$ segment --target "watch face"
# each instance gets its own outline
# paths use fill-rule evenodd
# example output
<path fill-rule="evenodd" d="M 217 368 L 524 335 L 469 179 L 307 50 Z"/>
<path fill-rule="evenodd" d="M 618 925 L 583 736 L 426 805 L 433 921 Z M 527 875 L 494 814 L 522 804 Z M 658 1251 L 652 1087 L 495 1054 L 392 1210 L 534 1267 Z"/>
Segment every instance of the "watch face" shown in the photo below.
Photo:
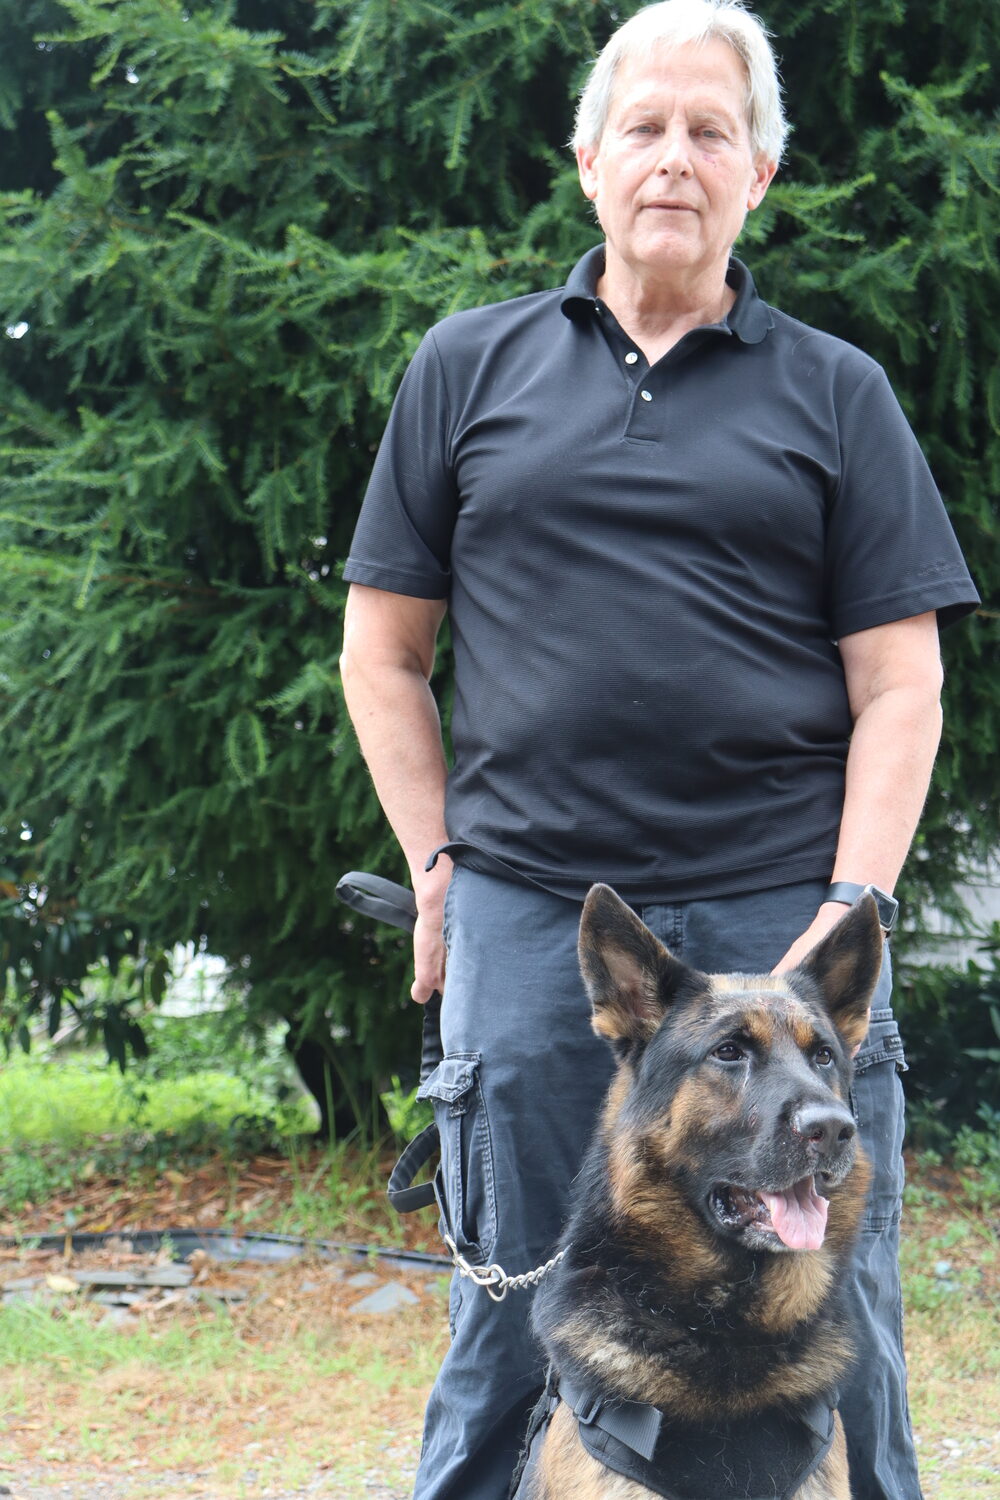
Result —
<path fill-rule="evenodd" d="M 891 896 L 872 885 L 868 885 L 864 889 L 872 894 L 875 899 L 879 914 L 880 921 L 884 931 L 888 932 L 894 924 L 898 913 L 898 902 Z"/>

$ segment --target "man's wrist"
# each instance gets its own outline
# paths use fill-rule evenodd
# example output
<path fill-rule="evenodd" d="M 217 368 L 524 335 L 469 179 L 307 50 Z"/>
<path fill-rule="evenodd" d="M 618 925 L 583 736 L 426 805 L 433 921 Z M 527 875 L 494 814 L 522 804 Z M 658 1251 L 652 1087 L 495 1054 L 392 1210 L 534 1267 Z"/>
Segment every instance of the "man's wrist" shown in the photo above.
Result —
<path fill-rule="evenodd" d="M 440 855 L 431 870 L 411 865 L 411 879 L 418 907 L 421 911 L 442 906 L 453 868 L 452 862 L 448 856 Z"/>
<path fill-rule="evenodd" d="M 880 922 L 884 933 L 888 935 L 895 925 L 898 915 L 899 903 L 893 896 L 871 883 L 861 884 L 845 881 L 834 881 L 829 887 L 824 898 L 824 903 L 836 903 L 851 906 L 862 894 L 869 893 L 874 897 L 878 908 Z"/>

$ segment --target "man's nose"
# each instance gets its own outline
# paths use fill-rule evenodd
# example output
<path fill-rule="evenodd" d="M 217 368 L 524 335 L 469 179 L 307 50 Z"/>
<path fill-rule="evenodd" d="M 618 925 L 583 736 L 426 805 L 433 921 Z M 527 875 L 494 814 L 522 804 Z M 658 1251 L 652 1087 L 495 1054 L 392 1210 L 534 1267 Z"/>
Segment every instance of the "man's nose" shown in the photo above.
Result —
<path fill-rule="evenodd" d="M 676 177 L 690 176 L 692 172 L 692 162 L 691 143 L 686 129 L 678 127 L 665 131 L 657 164 L 657 170 L 665 175 Z"/>

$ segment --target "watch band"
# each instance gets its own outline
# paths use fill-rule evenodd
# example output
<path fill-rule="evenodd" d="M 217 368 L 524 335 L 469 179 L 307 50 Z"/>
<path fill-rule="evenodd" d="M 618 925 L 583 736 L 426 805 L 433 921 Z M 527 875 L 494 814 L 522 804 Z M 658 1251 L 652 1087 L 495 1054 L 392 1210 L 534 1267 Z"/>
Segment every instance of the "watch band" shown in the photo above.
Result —
<path fill-rule="evenodd" d="M 870 883 L 863 885 L 845 881 L 836 881 L 828 887 L 824 900 L 851 905 L 864 893 L 870 893 L 874 898 L 878 907 L 880 921 L 884 932 L 888 935 L 895 924 L 898 915 L 899 903 L 894 897 Z"/>

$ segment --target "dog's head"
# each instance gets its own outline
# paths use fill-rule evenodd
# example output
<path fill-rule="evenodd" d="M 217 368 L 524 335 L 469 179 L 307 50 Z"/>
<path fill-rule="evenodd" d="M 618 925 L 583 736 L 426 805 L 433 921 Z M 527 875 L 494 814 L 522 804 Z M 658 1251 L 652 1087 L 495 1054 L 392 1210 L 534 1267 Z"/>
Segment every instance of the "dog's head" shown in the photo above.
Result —
<path fill-rule="evenodd" d="M 852 1053 L 862 1040 L 882 958 L 882 934 L 874 898 L 863 896 L 795 970 L 779 975 L 706 975 L 676 960 L 609 887 L 596 885 L 587 897 L 580 929 L 580 964 L 592 1004 L 594 1029 L 611 1043 L 619 1062 L 619 1077 L 610 1097 L 604 1128 L 621 1140 L 619 1190 L 631 1204 L 655 1205 L 658 1178 L 667 1178 L 715 1234 L 757 1250 L 810 1250 L 824 1243 L 828 1201 L 851 1175 L 858 1156 L 855 1124 L 849 1106 Z"/>

